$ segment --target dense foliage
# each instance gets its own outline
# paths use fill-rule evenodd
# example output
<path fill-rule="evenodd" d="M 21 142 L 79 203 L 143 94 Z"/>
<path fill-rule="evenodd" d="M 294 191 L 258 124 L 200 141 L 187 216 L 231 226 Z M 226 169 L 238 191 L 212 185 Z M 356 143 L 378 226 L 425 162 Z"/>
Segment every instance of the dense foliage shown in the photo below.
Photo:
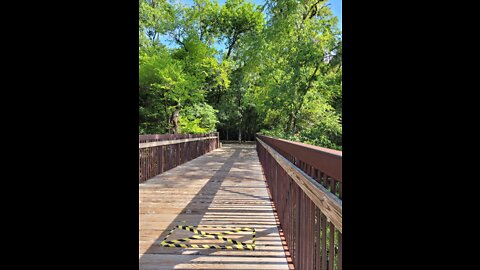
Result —
<path fill-rule="evenodd" d="M 204 133 L 219 130 L 222 139 L 252 140 L 255 132 L 341 150 L 342 80 L 342 50 L 341 33 L 337 26 L 337 18 L 332 13 L 327 2 L 319 0 L 291 0 L 265 1 L 263 5 L 256 5 L 246 0 L 226 0 L 223 5 L 211 0 L 195 0 L 190 6 L 165 0 L 140 0 L 139 49 L 140 80 L 139 84 L 140 134 L 177 132 L 188 133 Z"/>

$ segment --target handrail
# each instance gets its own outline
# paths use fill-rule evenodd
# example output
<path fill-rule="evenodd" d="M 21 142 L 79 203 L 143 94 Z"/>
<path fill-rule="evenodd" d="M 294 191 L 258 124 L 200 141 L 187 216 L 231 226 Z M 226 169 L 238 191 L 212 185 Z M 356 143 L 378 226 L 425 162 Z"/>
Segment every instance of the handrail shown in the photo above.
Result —
<path fill-rule="evenodd" d="M 320 170 L 331 177 L 335 178 L 336 181 L 342 182 L 342 151 L 335 150 L 316 146 L 303 143 L 285 140 L 264 135 L 257 134 L 257 136 L 283 154 L 293 155 L 297 157 L 301 157 L 302 161 Z"/>
<path fill-rule="evenodd" d="M 158 141 L 142 143 L 139 143 L 139 148 L 145 148 L 158 146 L 175 144 L 180 143 L 190 142 L 202 140 L 212 139 L 216 139 L 219 137 L 215 136 L 212 136 L 208 137 L 201 137 L 197 138 L 181 139 L 172 140 Z"/>
<path fill-rule="evenodd" d="M 218 136 L 218 132 L 213 132 L 215 133 L 205 134 L 153 134 L 139 135 L 139 143 L 151 142 L 155 141 L 159 141 L 174 140 L 181 139 L 196 138 L 214 136 Z"/>
<path fill-rule="evenodd" d="M 265 148 L 286 172 L 291 177 L 322 212 L 335 226 L 342 233 L 342 201 L 335 195 L 289 161 L 272 148 L 264 143 L 262 140 L 258 139 L 259 143 Z"/>

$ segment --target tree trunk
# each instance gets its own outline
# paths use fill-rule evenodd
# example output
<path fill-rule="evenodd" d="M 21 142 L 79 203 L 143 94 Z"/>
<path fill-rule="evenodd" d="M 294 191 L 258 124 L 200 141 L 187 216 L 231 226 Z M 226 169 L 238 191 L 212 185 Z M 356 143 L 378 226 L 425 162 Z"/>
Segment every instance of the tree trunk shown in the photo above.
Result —
<path fill-rule="evenodd" d="M 295 135 L 296 131 L 297 119 L 297 117 L 294 117 L 293 120 L 292 129 L 292 131 Z"/>
<path fill-rule="evenodd" d="M 285 132 L 288 132 L 292 130 L 293 128 L 294 123 L 295 121 L 295 117 L 292 111 L 289 115 L 288 121 L 286 125 Z"/>
<path fill-rule="evenodd" d="M 179 127 L 178 123 L 179 119 L 179 115 L 180 109 L 177 108 L 172 114 L 170 118 L 170 124 L 172 124 L 172 128 L 171 129 L 174 135 L 179 133 Z"/>
<path fill-rule="evenodd" d="M 229 139 L 228 126 L 227 124 L 226 133 L 226 139 L 228 142 Z"/>
<path fill-rule="evenodd" d="M 239 126 L 238 133 L 239 131 L 238 136 L 238 141 L 241 142 L 242 136 L 241 130 L 241 126 Z"/>

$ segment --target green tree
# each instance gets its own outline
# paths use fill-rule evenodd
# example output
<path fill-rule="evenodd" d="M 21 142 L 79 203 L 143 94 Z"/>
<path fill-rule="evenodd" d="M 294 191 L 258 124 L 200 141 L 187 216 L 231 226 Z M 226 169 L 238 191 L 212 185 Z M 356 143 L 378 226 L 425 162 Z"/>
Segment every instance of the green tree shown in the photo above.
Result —
<path fill-rule="evenodd" d="M 263 89 L 255 89 L 269 98 L 265 99 L 258 99 L 259 107 L 266 111 L 259 113 L 264 116 L 263 127 L 265 132 L 274 131 L 276 136 L 297 140 L 313 142 L 324 146 L 338 148 L 334 142 L 341 143 L 338 138 L 341 131 L 341 34 L 336 25 L 337 21 L 324 1 L 300 1 L 284 0 L 282 1 L 270 1 L 268 10 L 270 16 L 269 27 L 264 32 L 265 37 L 259 46 L 263 48 L 259 69 L 261 84 Z"/>
<path fill-rule="evenodd" d="M 208 133 L 212 132 L 216 130 L 216 125 L 218 122 L 216 114 L 217 112 L 213 107 L 206 103 L 199 103 L 192 106 L 189 106 L 184 109 L 180 117 L 181 129 L 182 133 Z"/>
<path fill-rule="evenodd" d="M 226 139 L 250 140 L 259 129 L 266 134 L 287 139 L 305 142 L 330 148 L 341 149 L 342 119 L 342 46 L 341 33 L 337 26 L 337 19 L 332 13 L 326 1 L 316 0 L 268 0 L 262 7 L 246 0 L 228 0 L 221 6 L 217 1 L 197 0 L 190 6 L 164 0 L 141 0 L 140 5 L 139 43 L 140 61 L 139 103 L 140 109 L 140 133 L 158 133 L 173 132 L 196 133 L 209 132 L 219 129 Z"/>

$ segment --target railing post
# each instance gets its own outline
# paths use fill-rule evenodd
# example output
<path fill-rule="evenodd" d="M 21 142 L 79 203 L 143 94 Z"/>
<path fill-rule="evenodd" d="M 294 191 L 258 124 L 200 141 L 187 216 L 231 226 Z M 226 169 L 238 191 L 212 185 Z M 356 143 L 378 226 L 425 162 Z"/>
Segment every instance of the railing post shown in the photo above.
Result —
<path fill-rule="evenodd" d="M 214 133 L 217 138 L 216 141 L 217 139 L 217 148 L 221 148 L 221 145 L 219 136 L 219 132 L 214 132 Z"/>

